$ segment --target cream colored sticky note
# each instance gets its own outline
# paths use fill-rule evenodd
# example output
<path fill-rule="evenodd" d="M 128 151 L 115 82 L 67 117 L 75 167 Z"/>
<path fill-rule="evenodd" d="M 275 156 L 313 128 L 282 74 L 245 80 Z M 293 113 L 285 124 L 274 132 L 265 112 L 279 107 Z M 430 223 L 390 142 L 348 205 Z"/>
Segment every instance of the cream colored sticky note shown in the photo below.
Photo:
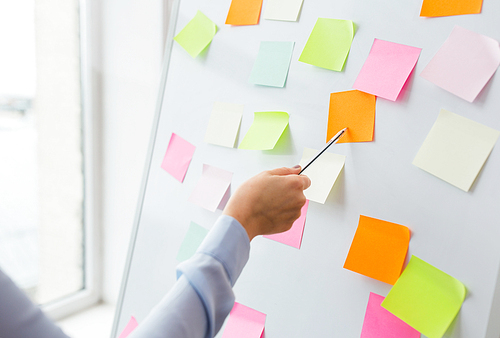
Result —
<path fill-rule="evenodd" d="M 205 142 L 226 147 L 232 148 L 235 146 L 236 140 L 239 130 L 244 108 L 244 105 L 221 102 L 215 102 L 213 108 L 205 136 Z"/>
<path fill-rule="evenodd" d="M 269 20 L 292 21 L 297 21 L 300 11 L 302 7 L 303 0 L 268 0 L 264 14 L 264 18 Z"/>
<path fill-rule="evenodd" d="M 442 109 L 435 123 L 413 161 L 414 165 L 463 190 L 468 192 L 473 183 L 484 164 L 499 136 L 500 132 L 488 127 L 448 111 Z"/>
<path fill-rule="evenodd" d="M 311 181 L 311 186 L 304 191 L 305 197 L 309 200 L 324 204 L 336 180 L 344 166 L 346 156 L 342 155 L 325 152 L 308 167 L 303 173 L 309 177 Z M 304 148 L 303 155 L 300 164 L 303 168 L 318 152 L 318 150 L 308 148 Z"/>

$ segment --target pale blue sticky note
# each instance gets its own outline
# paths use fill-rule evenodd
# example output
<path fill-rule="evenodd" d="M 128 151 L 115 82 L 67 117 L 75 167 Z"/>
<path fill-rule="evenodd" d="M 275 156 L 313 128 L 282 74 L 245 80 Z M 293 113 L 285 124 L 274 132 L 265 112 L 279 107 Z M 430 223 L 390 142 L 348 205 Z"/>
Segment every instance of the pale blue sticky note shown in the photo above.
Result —
<path fill-rule="evenodd" d="M 261 41 L 259 52 L 250 76 L 249 83 L 260 85 L 278 87 L 284 87 L 288 73 L 294 46 L 294 42 L 278 41 L 280 42 L 265 41 Z"/>

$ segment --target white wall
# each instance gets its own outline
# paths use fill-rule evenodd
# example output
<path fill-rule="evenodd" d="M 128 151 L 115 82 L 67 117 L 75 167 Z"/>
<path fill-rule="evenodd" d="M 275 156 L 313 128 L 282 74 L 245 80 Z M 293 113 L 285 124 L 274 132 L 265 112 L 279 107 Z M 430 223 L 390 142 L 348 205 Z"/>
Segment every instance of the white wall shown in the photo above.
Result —
<path fill-rule="evenodd" d="M 122 0 L 93 0 L 93 19 L 97 19 L 93 34 L 95 42 L 93 56 L 98 59 L 95 64 L 94 75 L 101 87 L 100 95 L 97 99 L 102 113 L 101 130 L 102 145 L 101 154 L 103 163 L 102 180 L 103 268 L 103 301 L 115 304 L 117 300 L 139 193 L 155 108 L 161 69 L 165 32 L 164 25 L 165 7 L 169 0 L 144 0 L 140 1 Z"/>

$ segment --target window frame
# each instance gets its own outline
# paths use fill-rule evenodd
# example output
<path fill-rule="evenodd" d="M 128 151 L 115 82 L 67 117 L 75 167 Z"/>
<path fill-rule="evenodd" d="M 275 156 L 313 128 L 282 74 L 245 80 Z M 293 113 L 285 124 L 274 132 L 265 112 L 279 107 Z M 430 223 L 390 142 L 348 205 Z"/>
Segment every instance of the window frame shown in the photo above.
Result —
<path fill-rule="evenodd" d="M 97 62 L 92 46 L 98 46 L 93 39 L 98 29 L 95 24 L 98 20 L 91 21 L 97 13 L 91 6 L 91 0 L 79 0 L 80 71 L 81 78 L 80 83 L 81 102 L 82 136 L 83 175 L 84 179 L 83 214 L 82 224 L 83 228 L 83 265 L 84 286 L 81 290 L 49 303 L 40 306 L 48 317 L 54 320 L 58 320 L 98 303 L 101 299 L 102 292 L 101 263 L 99 259 L 101 251 L 100 210 L 100 169 L 99 134 L 100 110 L 97 104 L 99 95 L 98 90 L 98 78 L 92 74 L 93 65 Z"/>

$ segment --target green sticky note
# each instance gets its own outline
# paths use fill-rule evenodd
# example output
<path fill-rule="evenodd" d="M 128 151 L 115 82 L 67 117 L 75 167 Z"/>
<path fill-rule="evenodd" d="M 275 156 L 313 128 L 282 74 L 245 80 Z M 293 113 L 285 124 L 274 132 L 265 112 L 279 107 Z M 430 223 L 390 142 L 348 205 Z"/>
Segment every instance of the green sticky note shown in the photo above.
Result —
<path fill-rule="evenodd" d="M 249 82 L 254 84 L 277 87 L 284 87 L 287 77 L 290 63 L 294 46 L 294 42 L 278 41 L 279 42 L 265 41 L 261 41 L 259 52 L 250 76 Z"/>
<path fill-rule="evenodd" d="M 195 16 L 174 38 L 194 59 L 197 56 L 210 44 L 217 31 L 217 27 L 214 22 L 213 22 L 200 11 L 198 11 Z"/>
<path fill-rule="evenodd" d="M 239 146 L 240 149 L 263 150 L 268 150 L 273 149 L 288 125 L 289 119 L 288 113 L 284 112 L 254 112 L 254 119 L 253 123 L 243 139 Z"/>
<path fill-rule="evenodd" d="M 204 228 L 193 222 L 191 222 L 187 233 L 182 243 L 177 255 L 176 259 L 180 262 L 184 261 L 192 257 L 208 233 L 208 230 Z"/>
<path fill-rule="evenodd" d="M 354 35 L 354 23 L 349 20 L 344 20 L 321 18 L 318 19 L 300 56 L 299 61 L 320 67 L 336 71 L 342 71 L 351 46 Z"/>
<path fill-rule="evenodd" d="M 459 311 L 465 298 L 466 292 L 466 288 L 460 281 L 436 268 L 415 256 L 412 256 L 408 265 L 399 278 L 381 305 L 390 312 L 429 338 L 441 338 L 445 333 Z"/>

